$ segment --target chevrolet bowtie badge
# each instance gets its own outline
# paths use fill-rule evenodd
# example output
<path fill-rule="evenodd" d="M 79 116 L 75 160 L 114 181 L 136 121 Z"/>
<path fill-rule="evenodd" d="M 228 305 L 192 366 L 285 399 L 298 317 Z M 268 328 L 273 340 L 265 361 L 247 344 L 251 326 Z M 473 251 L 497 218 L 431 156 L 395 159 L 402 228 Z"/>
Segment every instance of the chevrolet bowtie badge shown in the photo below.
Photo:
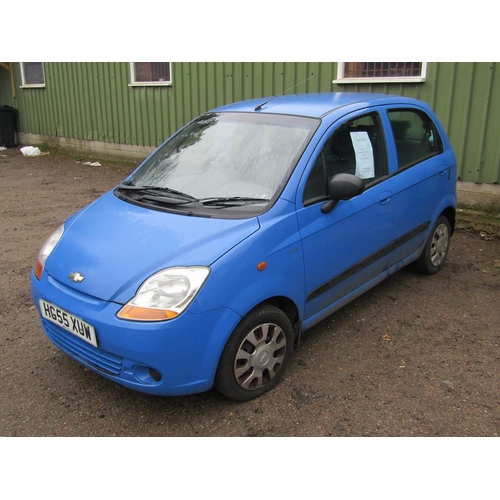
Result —
<path fill-rule="evenodd" d="M 85 278 L 85 276 L 84 276 L 78 272 L 72 272 L 69 276 L 69 280 L 70 278 L 73 282 L 78 283 L 82 282 Z"/>

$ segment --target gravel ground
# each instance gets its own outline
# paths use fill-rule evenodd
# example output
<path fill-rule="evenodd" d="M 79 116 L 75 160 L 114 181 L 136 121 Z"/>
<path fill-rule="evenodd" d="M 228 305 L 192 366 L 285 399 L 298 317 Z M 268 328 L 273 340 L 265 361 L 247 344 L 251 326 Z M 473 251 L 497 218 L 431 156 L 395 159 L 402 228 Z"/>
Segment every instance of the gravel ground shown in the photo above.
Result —
<path fill-rule="evenodd" d="M 42 332 L 30 295 L 29 275 L 42 242 L 61 221 L 121 181 L 133 166 L 82 156 L 53 153 L 25 158 L 17 148 L 0 151 L 0 179 L 2 187 L 0 231 L 2 235 L 0 301 L 0 436 L 267 436 L 398 436 L 463 436 L 492 437 L 500 434 L 500 238 L 463 223 L 453 237 L 448 262 L 437 276 L 422 276 L 406 268 L 330 317 L 305 334 L 285 379 L 274 391 L 246 404 L 230 402 L 214 391 L 188 397 L 172 398 L 152 397 L 121 388 L 76 363 L 53 346 Z M 87 165 L 98 160 L 100 166 Z"/>

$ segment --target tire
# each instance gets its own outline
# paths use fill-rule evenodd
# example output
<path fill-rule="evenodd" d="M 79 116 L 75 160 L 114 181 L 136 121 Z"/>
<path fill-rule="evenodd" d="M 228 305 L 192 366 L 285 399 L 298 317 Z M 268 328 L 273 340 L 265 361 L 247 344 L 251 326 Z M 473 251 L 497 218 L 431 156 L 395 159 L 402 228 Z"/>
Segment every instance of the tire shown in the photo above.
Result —
<path fill-rule="evenodd" d="M 247 401 L 255 398 L 274 388 L 278 384 L 291 361 L 293 351 L 294 337 L 292 324 L 286 315 L 279 309 L 273 306 L 267 305 L 251 311 L 240 323 L 236 328 L 226 344 L 219 363 L 215 379 L 215 388 L 226 397 L 235 401 Z"/>
<path fill-rule="evenodd" d="M 440 271 L 444 264 L 448 253 L 451 234 L 451 227 L 448 218 L 444 216 L 440 216 L 432 231 L 421 255 L 417 261 L 415 261 L 415 266 L 418 271 L 425 274 L 434 274 Z"/>

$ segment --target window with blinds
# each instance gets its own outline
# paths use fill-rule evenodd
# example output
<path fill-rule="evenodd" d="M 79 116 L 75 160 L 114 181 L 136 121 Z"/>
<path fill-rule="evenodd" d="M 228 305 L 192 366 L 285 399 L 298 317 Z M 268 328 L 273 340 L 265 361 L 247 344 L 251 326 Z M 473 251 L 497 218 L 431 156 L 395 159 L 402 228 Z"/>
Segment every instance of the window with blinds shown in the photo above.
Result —
<path fill-rule="evenodd" d="M 336 83 L 357 83 L 361 81 L 368 81 L 374 83 L 379 82 L 402 81 L 410 81 L 414 82 L 425 81 L 425 77 L 426 63 L 420 62 L 344 62 L 339 64 Z"/>
<path fill-rule="evenodd" d="M 37 87 L 41 87 L 45 86 L 45 79 L 43 63 L 41 62 L 22 62 L 21 65 L 21 69 L 22 87 L 31 87 L 35 86 Z"/>
<path fill-rule="evenodd" d="M 133 62 L 131 65 L 131 82 L 135 85 L 158 85 L 171 84 L 171 62 Z"/>

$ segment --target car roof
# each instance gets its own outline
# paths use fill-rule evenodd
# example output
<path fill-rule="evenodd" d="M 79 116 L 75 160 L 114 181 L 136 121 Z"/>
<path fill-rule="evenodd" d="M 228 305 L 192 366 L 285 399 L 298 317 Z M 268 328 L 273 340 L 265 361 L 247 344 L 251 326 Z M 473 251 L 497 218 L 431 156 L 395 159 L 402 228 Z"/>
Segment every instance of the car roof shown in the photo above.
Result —
<path fill-rule="evenodd" d="M 218 112 L 253 112 L 286 114 L 320 118 L 331 112 L 344 107 L 351 107 L 351 110 L 360 109 L 377 104 L 389 104 L 393 103 L 422 104 L 421 102 L 410 98 L 394 95 L 367 93 L 345 92 L 332 92 L 328 93 L 313 93 L 282 95 L 258 98 L 221 106 L 211 111 Z"/>

